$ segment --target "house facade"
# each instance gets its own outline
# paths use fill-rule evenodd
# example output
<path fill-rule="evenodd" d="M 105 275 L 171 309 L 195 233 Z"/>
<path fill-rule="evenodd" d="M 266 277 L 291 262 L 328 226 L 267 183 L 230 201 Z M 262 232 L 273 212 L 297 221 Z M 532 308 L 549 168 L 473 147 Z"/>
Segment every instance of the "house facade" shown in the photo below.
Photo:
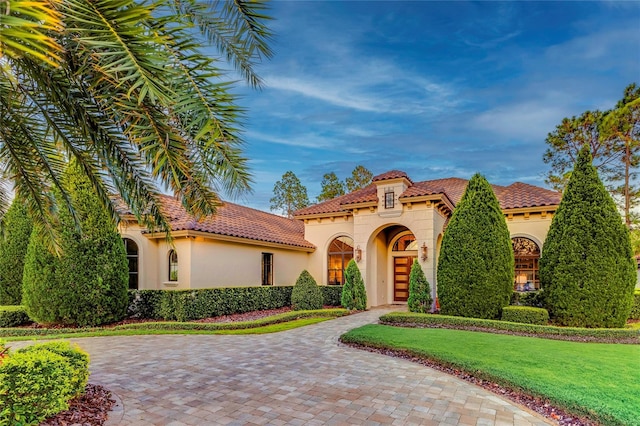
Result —
<path fill-rule="evenodd" d="M 173 241 L 172 247 L 166 242 L 164 234 L 151 234 L 131 219 L 123 221 L 120 230 L 127 246 L 130 263 L 130 286 L 140 288 L 174 288 L 178 289 L 262 285 L 292 285 L 302 270 L 307 269 L 320 285 L 338 285 L 344 283 L 344 270 L 349 260 L 355 259 L 364 279 L 370 306 L 405 302 L 408 296 L 409 272 L 414 259 L 418 260 L 435 294 L 437 287 L 437 262 L 442 238 L 448 222 L 467 185 L 467 179 L 452 178 L 415 182 L 404 172 L 395 170 L 374 177 L 371 184 L 361 190 L 297 211 L 293 220 L 230 203 L 220 207 L 217 215 L 198 221 L 189 216 L 173 197 L 165 197 L 164 204 L 170 213 Z M 493 187 L 505 216 L 514 247 L 516 266 L 514 288 L 521 291 L 539 289 L 538 260 L 551 220 L 560 202 L 561 193 L 522 183 Z"/>

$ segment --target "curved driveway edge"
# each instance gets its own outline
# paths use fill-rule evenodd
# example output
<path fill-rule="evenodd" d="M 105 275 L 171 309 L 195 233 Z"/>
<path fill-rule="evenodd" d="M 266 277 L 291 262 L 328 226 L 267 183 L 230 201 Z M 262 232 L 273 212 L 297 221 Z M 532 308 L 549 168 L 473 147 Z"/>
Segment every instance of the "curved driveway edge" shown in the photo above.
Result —
<path fill-rule="evenodd" d="M 72 339 L 91 355 L 91 382 L 102 384 L 118 396 L 122 405 L 110 414 L 109 425 L 337 425 L 545 425 L 551 423 L 542 417 L 481 388 L 435 370 L 404 360 L 359 350 L 338 344 L 338 337 L 347 330 L 376 321 L 387 309 L 376 309 L 289 331 L 265 335 L 197 335 L 131 336 Z"/>

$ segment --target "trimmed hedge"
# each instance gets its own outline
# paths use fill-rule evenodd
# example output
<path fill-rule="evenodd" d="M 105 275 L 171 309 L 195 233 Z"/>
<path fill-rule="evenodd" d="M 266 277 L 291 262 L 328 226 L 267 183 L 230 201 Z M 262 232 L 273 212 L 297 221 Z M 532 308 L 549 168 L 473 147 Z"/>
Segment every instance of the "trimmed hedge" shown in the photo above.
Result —
<path fill-rule="evenodd" d="M 67 342 L 55 342 L 25 348 L 14 352 L 3 358 L 0 364 L 0 424 L 19 425 L 37 425 L 43 420 L 68 408 L 68 401 L 84 390 L 88 373 L 88 357 L 84 352 L 72 347 Z"/>
<path fill-rule="evenodd" d="M 22 325 L 31 322 L 24 307 L 22 306 L 0 306 L 0 328 L 5 327 L 13 327 Z"/>
<path fill-rule="evenodd" d="M 293 310 L 313 310 L 322 309 L 323 305 L 323 295 L 315 280 L 307 270 L 303 270 L 298 278 L 294 287 L 293 288 L 291 298 L 291 305 Z"/>
<path fill-rule="evenodd" d="M 329 285 L 325 286 L 321 284 L 319 287 L 323 294 L 324 306 L 332 306 L 337 307 L 341 306 L 341 300 L 340 300 L 342 292 L 342 286 L 336 285 Z"/>
<path fill-rule="evenodd" d="M 537 290 L 539 291 L 524 292 L 520 292 L 514 291 L 512 295 L 510 304 L 516 306 L 526 306 L 542 308 L 544 307 L 544 298 L 543 290 Z"/>
<path fill-rule="evenodd" d="M 384 315 L 380 317 L 380 323 L 394 326 L 417 327 L 441 327 L 465 329 L 477 329 L 491 331 L 504 331 L 544 337 L 567 338 L 578 338 L 607 340 L 612 339 L 640 344 L 640 330 L 613 328 L 606 329 L 600 328 L 583 328 L 550 326 L 507 322 L 503 321 L 440 315 L 398 312 Z"/>
<path fill-rule="evenodd" d="M 293 286 L 257 286 L 255 287 L 236 287 L 189 290 L 130 290 L 130 297 L 129 316 L 137 318 L 160 319 L 169 320 L 186 321 L 231 314 L 249 312 L 259 310 L 275 309 L 290 306 Z"/>
<path fill-rule="evenodd" d="M 635 290 L 632 308 L 631 310 L 630 319 L 640 319 L 640 290 Z"/>
<path fill-rule="evenodd" d="M 546 325 L 549 320 L 549 314 L 546 309 L 526 306 L 509 306 L 502 309 L 502 321 L 530 324 Z"/>

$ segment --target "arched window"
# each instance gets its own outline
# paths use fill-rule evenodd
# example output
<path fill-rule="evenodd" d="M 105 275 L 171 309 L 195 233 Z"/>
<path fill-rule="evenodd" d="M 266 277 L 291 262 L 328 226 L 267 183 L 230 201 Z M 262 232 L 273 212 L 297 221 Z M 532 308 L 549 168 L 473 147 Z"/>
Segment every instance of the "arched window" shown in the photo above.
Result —
<path fill-rule="evenodd" d="M 514 289 L 517 291 L 532 291 L 540 289 L 540 285 L 538 271 L 538 264 L 540 256 L 540 248 L 534 241 L 528 238 L 520 237 L 514 237 L 512 241 L 515 259 L 515 278 Z"/>
<path fill-rule="evenodd" d="M 353 239 L 346 236 L 342 236 L 334 239 L 329 246 L 328 253 L 328 285 L 344 285 L 344 272 L 348 263 L 354 257 Z"/>
<path fill-rule="evenodd" d="M 178 281 L 178 256 L 176 251 L 172 249 L 169 251 L 168 262 L 169 269 L 168 270 L 168 281 Z"/>
<path fill-rule="evenodd" d="M 392 251 L 410 251 L 418 249 L 416 238 L 413 234 L 408 234 L 403 236 L 402 236 L 395 242 L 393 246 Z"/>
<path fill-rule="evenodd" d="M 129 276 L 129 289 L 138 289 L 138 275 L 139 271 L 138 258 L 138 247 L 136 243 L 132 240 L 128 238 L 123 238 L 128 264 Z"/>

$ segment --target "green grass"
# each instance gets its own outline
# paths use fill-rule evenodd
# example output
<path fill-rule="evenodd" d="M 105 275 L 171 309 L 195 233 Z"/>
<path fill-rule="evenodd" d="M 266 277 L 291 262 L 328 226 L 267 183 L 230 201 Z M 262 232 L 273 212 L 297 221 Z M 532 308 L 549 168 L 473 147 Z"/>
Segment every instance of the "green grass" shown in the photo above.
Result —
<path fill-rule="evenodd" d="M 12 328 L 0 329 L 0 336 L 4 341 L 37 340 L 89 337 L 172 334 L 259 334 L 270 333 L 287 330 L 304 326 L 346 315 L 348 311 L 341 309 L 325 309 L 314 311 L 293 311 L 251 321 L 224 323 L 170 322 L 151 322 L 127 324 L 110 328 L 104 327 L 69 329 L 46 329 Z"/>
<path fill-rule="evenodd" d="M 342 336 L 343 342 L 360 344 L 380 348 L 388 348 L 407 351 L 414 355 L 459 368 L 478 376 L 548 399 L 554 404 L 576 414 L 586 415 L 606 425 L 640 425 L 640 345 L 633 345 L 572 342 L 446 329 L 404 328 L 381 325 L 368 325 L 349 332 Z"/>

